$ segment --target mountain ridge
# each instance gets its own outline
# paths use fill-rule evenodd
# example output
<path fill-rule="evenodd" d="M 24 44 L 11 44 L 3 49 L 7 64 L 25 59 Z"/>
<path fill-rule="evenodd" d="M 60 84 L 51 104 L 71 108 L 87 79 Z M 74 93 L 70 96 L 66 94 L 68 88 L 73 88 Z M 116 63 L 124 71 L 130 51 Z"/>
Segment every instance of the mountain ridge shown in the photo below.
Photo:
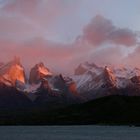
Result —
<path fill-rule="evenodd" d="M 29 79 L 27 78 L 25 73 L 24 68 L 20 62 L 20 58 L 15 58 L 15 59 L 6 64 L 2 64 L 0 68 L 0 124 L 89 124 L 102 123 L 129 124 L 140 123 L 139 119 L 136 115 L 140 116 L 139 112 L 140 104 L 139 102 L 140 98 L 140 69 L 136 68 L 115 68 L 108 66 L 99 66 L 96 64 L 87 62 L 78 66 L 75 73 L 71 76 L 65 76 L 62 74 L 55 74 L 50 71 L 43 63 L 39 63 L 34 66 L 31 70 Z M 8 81 L 1 79 L 6 73 Z M 126 116 L 129 115 L 132 116 L 125 121 Z M 29 82 L 30 78 L 32 80 Z M 33 71 L 33 75 L 31 74 Z"/>
<path fill-rule="evenodd" d="M 7 86 L 13 87 L 17 90 L 24 94 L 28 97 L 33 101 L 37 98 L 41 96 L 44 101 L 43 96 L 47 102 L 48 95 L 54 97 L 54 96 L 58 98 L 58 100 L 63 100 L 63 96 L 67 97 L 67 99 L 74 100 L 78 101 L 78 100 L 83 102 L 98 98 L 110 95 L 114 95 L 114 93 L 119 95 L 123 93 L 115 92 L 117 91 L 124 90 L 124 95 L 131 96 L 135 95 L 140 96 L 140 69 L 138 68 L 133 68 L 129 69 L 124 67 L 122 68 L 115 68 L 108 66 L 98 66 L 97 64 L 86 62 L 82 64 L 79 65 L 75 70 L 75 71 L 74 75 L 67 77 L 68 76 L 63 76 L 63 74 L 57 75 L 53 73 L 41 62 L 37 64 L 33 67 L 31 68 L 29 78 L 27 78 L 25 73 L 24 68 L 21 63 L 19 58 L 15 56 L 14 60 L 11 61 L 6 64 L 3 64 L 0 68 L 0 82 L 6 85 Z M 128 89 L 132 89 L 136 92 L 134 93 L 129 93 L 127 94 Z M 46 94 L 44 97 L 44 93 Z"/>

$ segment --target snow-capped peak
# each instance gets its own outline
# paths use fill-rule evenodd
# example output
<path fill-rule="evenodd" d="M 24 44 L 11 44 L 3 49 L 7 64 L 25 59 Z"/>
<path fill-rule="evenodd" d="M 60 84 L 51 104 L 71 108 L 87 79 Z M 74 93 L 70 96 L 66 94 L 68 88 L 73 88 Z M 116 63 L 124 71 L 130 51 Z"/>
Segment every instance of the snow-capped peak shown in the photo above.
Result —
<path fill-rule="evenodd" d="M 98 66 L 97 65 L 93 63 L 85 62 L 86 63 L 81 63 L 75 70 L 75 75 L 81 75 L 85 73 L 96 73 L 94 74 L 98 75 L 102 72 L 103 68 Z"/>
<path fill-rule="evenodd" d="M 140 74 L 140 70 L 139 68 L 123 67 L 119 68 L 110 66 L 99 66 L 93 63 L 93 64 L 86 62 L 87 63 L 80 64 L 76 70 L 75 71 L 75 75 L 74 75 L 71 77 L 76 83 L 78 91 L 84 93 L 82 92 L 96 91 L 102 89 L 102 87 L 106 88 L 110 88 L 109 89 L 114 87 L 117 88 L 125 88 L 128 86 L 135 83 L 132 81 L 138 81 L 137 84 L 139 81 Z"/>

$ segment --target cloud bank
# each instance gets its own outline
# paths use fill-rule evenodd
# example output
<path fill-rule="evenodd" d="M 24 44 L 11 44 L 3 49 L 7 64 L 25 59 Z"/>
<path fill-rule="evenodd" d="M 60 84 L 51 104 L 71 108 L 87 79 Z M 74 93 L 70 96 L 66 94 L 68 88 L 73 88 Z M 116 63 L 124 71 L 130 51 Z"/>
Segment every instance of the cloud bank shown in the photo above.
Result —
<path fill-rule="evenodd" d="M 109 20 L 100 15 L 98 15 L 84 28 L 83 32 L 83 36 L 82 37 L 86 40 L 93 45 L 98 46 L 102 44 L 107 42 L 108 43 L 112 43 L 118 45 L 131 46 L 136 45 L 137 43 L 137 38 L 136 33 L 132 31 L 129 29 L 125 28 L 121 28 L 114 26 L 112 22 Z"/>
<path fill-rule="evenodd" d="M 75 41 L 68 43 L 59 43 L 48 40 L 46 35 L 48 30 L 52 24 L 59 24 L 59 20 L 64 16 L 71 14 L 77 9 L 78 4 L 76 1 L 74 7 L 72 3 L 75 1 L 70 1 L 60 0 L 59 2 L 56 0 L 7 0 L 0 3 L 0 54 L 0 61 L 5 62 L 11 60 L 15 56 L 20 56 L 22 61 L 27 69 L 32 66 L 36 63 L 42 61 L 53 71 L 57 72 L 72 73 L 73 69 L 80 63 L 88 60 L 94 62 L 101 64 L 103 63 L 112 64 L 118 65 L 123 63 L 127 64 L 139 66 L 140 64 L 138 60 L 139 56 L 138 37 L 136 33 L 130 29 L 126 28 L 121 28 L 114 25 L 111 20 L 100 15 L 95 16 L 83 29 Z M 129 52 L 130 49 L 135 50 Z M 71 32 L 71 29 L 68 30 Z"/>

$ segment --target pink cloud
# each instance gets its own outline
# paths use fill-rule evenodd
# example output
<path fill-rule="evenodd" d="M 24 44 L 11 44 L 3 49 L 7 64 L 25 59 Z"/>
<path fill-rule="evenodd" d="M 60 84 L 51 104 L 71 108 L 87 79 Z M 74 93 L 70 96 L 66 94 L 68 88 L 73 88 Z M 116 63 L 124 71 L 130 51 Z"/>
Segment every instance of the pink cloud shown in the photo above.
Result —
<path fill-rule="evenodd" d="M 9 61 L 9 60 L 13 59 L 14 56 L 20 56 L 21 59 L 24 65 L 27 69 L 31 68 L 32 66 L 41 61 L 42 62 L 43 62 L 51 69 L 57 73 L 64 72 L 64 73 L 68 73 L 73 72 L 74 67 L 76 67 L 80 62 L 81 61 L 86 59 L 86 52 L 88 53 L 89 50 L 84 46 L 78 46 L 75 44 L 61 44 L 55 43 L 39 38 L 35 38 L 34 40 L 20 43 L 19 42 L 7 41 L 0 41 L 0 61 L 5 62 Z"/>
<path fill-rule="evenodd" d="M 101 16 L 97 16 L 84 28 L 83 33 L 76 41 L 70 44 L 57 43 L 46 40 L 46 36 L 47 30 L 51 24 L 58 24 L 57 20 L 62 16 L 67 15 L 68 13 L 72 14 L 76 7 L 69 6 L 70 2 L 62 0 L 61 1 L 55 0 L 14 0 L 8 2 L 0 11 L 6 15 L 0 14 L 0 61 L 5 62 L 11 60 L 15 56 L 20 56 L 23 63 L 26 68 L 30 68 L 38 62 L 43 61 L 49 69 L 58 73 L 63 72 L 68 73 L 72 73 L 75 67 L 80 63 L 84 61 L 89 60 L 99 63 L 115 63 L 117 64 L 122 63 L 123 57 L 124 56 L 120 46 L 118 45 L 131 46 L 135 46 L 137 42 L 136 36 L 134 32 L 128 29 L 122 29 L 117 27 L 113 25 L 111 21 Z M 103 43 L 109 43 L 114 44 L 119 46 L 116 47 L 110 47 L 102 48 Z M 97 48 L 93 48 L 92 46 L 98 46 Z M 101 50 L 97 50 L 98 47 Z"/>
<path fill-rule="evenodd" d="M 26 40 L 30 38 L 39 37 L 43 37 L 45 38 L 52 34 L 53 30 L 53 26 L 56 30 L 60 30 L 55 26 L 59 25 L 61 18 L 61 21 L 65 22 L 65 17 L 75 13 L 73 12 L 77 9 L 78 3 L 79 2 L 73 2 L 75 3 L 74 5 L 71 1 L 59 0 L 11 0 L 7 0 L 8 2 L 2 7 L 4 8 L 0 8 L 0 31 L 1 29 L 0 35 L 7 39 L 8 38 L 15 39 L 16 41 L 21 40 Z"/>
<path fill-rule="evenodd" d="M 113 25 L 111 21 L 103 17 L 104 16 L 97 15 L 84 29 L 82 38 L 95 46 L 97 46 L 106 43 L 106 42 L 115 44 L 119 45 L 132 46 L 137 44 L 137 37 L 135 33 L 129 29 L 125 28 L 126 29 L 120 28 L 119 28 Z"/>

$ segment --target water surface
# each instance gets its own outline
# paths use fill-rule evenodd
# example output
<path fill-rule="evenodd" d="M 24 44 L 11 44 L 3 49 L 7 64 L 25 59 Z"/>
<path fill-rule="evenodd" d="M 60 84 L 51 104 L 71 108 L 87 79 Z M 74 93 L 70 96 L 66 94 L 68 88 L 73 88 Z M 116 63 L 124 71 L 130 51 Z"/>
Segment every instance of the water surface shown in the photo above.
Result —
<path fill-rule="evenodd" d="M 140 128 L 138 127 L 118 126 L 94 126 L 90 125 L 92 126 L 0 126 L 0 140 L 140 140 Z"/>

